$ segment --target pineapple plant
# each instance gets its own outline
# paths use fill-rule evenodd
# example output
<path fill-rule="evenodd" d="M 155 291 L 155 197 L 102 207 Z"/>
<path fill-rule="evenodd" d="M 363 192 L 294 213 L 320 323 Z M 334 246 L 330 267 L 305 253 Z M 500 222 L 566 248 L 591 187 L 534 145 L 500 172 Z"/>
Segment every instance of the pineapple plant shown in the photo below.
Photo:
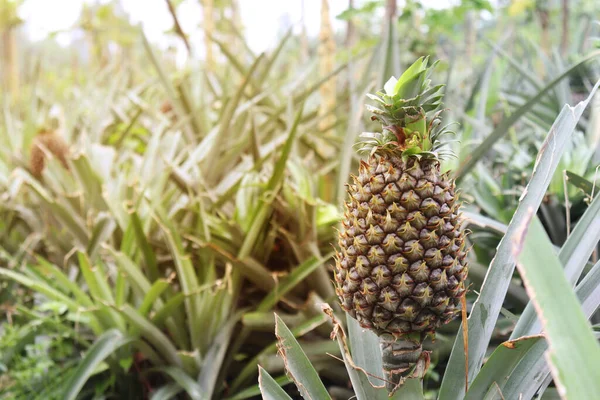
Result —
<path fill-rule="evenodd" d="M 380 339 L 388 390 L 392 391 L 408 377 L 422 378 L 429 364 L 429 353 L 422 350 L 422 341 L 439 327 L 453 319 L 459 310 L 460 299 L 465 292 L 465 280 L 467 276 L 465 234 L 460 228 L 461 221 L 454 180 L 440 169 L 440 160 L 444 155 L 439 138 L 448 131 L 441 127 L 439 115 L 442 97 L 442 85 L 431 86 L 430 76 L 436 64 L 428 66 L 428 58 L 420 58 L 397 79 L 393 77 L 385 84 L 384 91 L 368 97 L 379 103 L 379 107 L 367 107 L 373 114 L 372 119 L 382 123 L 382 132 L 364 134 L 361 150 L 369 152 L 366 160 L 360 160 L 359 176 L 352 176 L 353 184 L 348 186 L 348 200 L 339 235 L 340 250 L 337 254 L 335 272 L 335 286 L 342 308 L 365 328 L 372 330 Z"/>
<path fill-rule="evenodd" d="M 465 290 L 466 271 L 464 240 L 452 180 L 439 172 L 440 146 L 438 139 L 443 132 L 437 120 L 439 88 L 429 88 L 427 60 L 422 58 L 397 80 L 391 80 L 382 93 L 372 97 L 384 105 L 379 109 L 372 109 L 383 126 L 382 133 L 367 134 L 363 147 L 370 152 L 369 158 L 361 163 L 359 175 L 348 189 L 350 197 L 339 235 L 340 245 L 335 272 L 336 288 L 347 317 L 345 324 L 326 303 L 322 310 L 331 318 L 332 338 L 337 339 L 342 362 L 349 374 L 344 386 L 328 381 L 328 369 L 311 359 L 316 341 L 304 332 L 292 331 L 278 314 L 274 315 L 278 354 L 283 360 L 286 376 L 271 376 L 279 371 L 266 363 L 259 365 L 259 389 L 263 399 L 290 400 L 298 392 L 305 399 L 355 398 L 359 400 L 410 399 L 530 399 L 546 397 L 569 399 L 594 398 L 600 389 L 595 373 L 600 355 L 597 329 L 587 321 L 598 309 L 600 299 L 593 297 L 600 286 L 600 261 L 584 273 L 585 268 L 600 238 L 600 233 L 591 227 L 600 214 L 600 196 L 595 197 L 577 223 L 558 253 L 536 215 L 568 141 L 600 83 L 593 88 L 589 97 L 574 107 L 565 106 L 556 119 L 538 154 L 533 172 L 510 222 L 502 231 L 503 236 L 487 269 L 483 285 L 469 294 L 475 300 L 462 330 L 457 331 L 451 354 L 445 365 L 437 364 L 441 386 L 434 374 L 423 380 L 430 356 L 422 350 L 422 340 L 454 316 Z M 416 170 L 443 183 L 452 197 L 443 198 L 451 213 L 436 211 L 445 224 L 441 229 L 420 229 L 436 233 L 438 241 L 425 247 L 420 236 L 409 246 L 395 243 L 394 253 L 386 251 L 386 229 L 395 221 L 399 224 L 394 233 L 400 243 L 400 223 L 413 227 L 416 211 L 431 220 L 420 207 L 412 206 L 406 200 L 418 194 L 419 181 L 413 182 L 389 203 L 383 193 L 390 177 L 396 186 L 403 175 Z M 415 281 L 412 249 L 416 242 L 423 248 L 422 257 L 429 271 L 427 250 L 441 251 L 446 283 L 444 309 L 436 312 L 435 291 L 441 291 L 435 275 L 419 276 L 417 284 L 425 283 L 430 289 L 424 292 L 432 298 L 427 304 L 421 305 L 423 294 L 413 287 L 400 298 L 394 283 Z M 520 315 L 503 321 L 515 323 L 510 338 L 497 346 L 492 332 L 501 325 L 500 312 L 505 303 L 515 265 L 519 271 L 530 301 Z M 373 192 L 380 195 L 387 207 L 405 207 L 406 216 L 396 218 L 384 208 L 374 209 Z M 455 294 L 443 259 L 448 255 L 454 258 L 459 270 L 450 275 L 459 283 Z M 388 260 L 395 255 L 406 259 L 401 275 Z M 485 228 L 487 222 L 471 212 L 467 224 Z M 453 249 L 440 245 L 442 233 L 458 246 Z M 372 266 L 372 254 L 381 256 L 376 266 Z M 398 127 L 389 124 L 395 121 L 405 124 Z M 390 286 L 399 298 L 388 290 L 380 289 Z M 379 247 L 383 252 L 370 250 Z"/>

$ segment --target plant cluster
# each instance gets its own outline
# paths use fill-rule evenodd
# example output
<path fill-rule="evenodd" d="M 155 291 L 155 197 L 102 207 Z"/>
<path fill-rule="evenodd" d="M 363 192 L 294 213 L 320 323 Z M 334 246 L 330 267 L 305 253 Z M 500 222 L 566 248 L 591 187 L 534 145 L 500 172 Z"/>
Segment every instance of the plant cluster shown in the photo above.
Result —
<path fill-rule="evenodd" d="M 76 399 L 121 398 L 228 400 L 309 398 L 528 399 L 557 396 L 574 400 L 593 398 L 600 390 L 596 376 L 600 360 L 596 311 L 600 305 L 599 216 L 600 113 L 598 27 L 592 23 L 598 5 L 590 1 L 565 16 L 553 2 L 502 2 L 495 8 L 485 1 L 465 1 L 446 10 L 429 10 L 424 2 L 370 1 L 350 8 L 338 17 L 347 23 L 347 36 L 337 37 L 326 21 L 317 42 L 291 30 L 267 53 L 255 54 L 246 44 L 236 19 L 237 1 L 203 1 L 206 57 L 200 63 L 177 19 L 179 2 L 167 1 L 176 23 L 170 39 L 181 41 L 190 52 L 189 63 L 179 67 L 168 53 L 159 52 L 113 3 L 87 7 L 76 27 L 86 39 L 62 50 L 51 40 L 34 46 L 18 36 L 18 20 L 0 26 L 6 48 L 28 50 L 2 59 L 4 86 L 0 100 L 0 398 Z M 562 24 L 545 24 L 546 20 L 565 21 L 577 29 L 561 31 Z M 79 60 L 78 46 L 89 46 L 89 60 Z"/>

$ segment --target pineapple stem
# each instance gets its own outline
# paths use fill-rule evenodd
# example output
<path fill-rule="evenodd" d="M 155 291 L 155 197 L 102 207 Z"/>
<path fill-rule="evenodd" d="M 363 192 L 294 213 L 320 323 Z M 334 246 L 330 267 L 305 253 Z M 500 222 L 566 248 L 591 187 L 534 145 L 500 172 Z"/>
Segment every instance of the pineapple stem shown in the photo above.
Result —
<path fill-rule="evenodd" d="M 386 387 L 389 393 L 393 393 L 405 384 L 407 380 L 421 382 L 429 365 L 429 352 L 423 350 L 420 338 L 403 337 L 396 340 L 393 335 L 387 334 L 380 335 L 380 345 L 382 353 L 383 363 L 383 368 L 386 380 Z"/>

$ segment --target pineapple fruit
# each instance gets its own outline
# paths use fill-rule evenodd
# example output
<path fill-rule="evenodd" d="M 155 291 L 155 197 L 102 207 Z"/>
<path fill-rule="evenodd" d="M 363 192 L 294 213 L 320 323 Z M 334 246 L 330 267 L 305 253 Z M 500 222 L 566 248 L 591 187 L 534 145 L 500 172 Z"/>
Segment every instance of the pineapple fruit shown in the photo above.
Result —
<path fill-rule="evenodd" d="M 63 167 L 68 170 L 69 166 L 67 161 L 70 151 L 68 144 L 65 141 L 58 133 L 52 130 L 42 129 L 33 140 L 30 152 L 30 170 L 35 177 L 40 178 L 45 167 L 47 154 L 44 149 L 48 151 L 59 160 Z"/>
<path fill-rule="evenodd" d="M 453 319 L 457 314 L 467 275 L 465 235 L 460 229 L 461 220 L 454 181 L 448 174 L 440 172 L 440 159 L 445 155 L 439 140 L 446 130 L 440 126 L 439 117 L 443 85 L 432 86 L 429 78 L 435 64 L 428 67 L 428 58 L 420 58 L 398 79 L 392 78 L 385 84 L 384 91 L 368 97 L 379 103 L 378 107 L 368 107 L 373 119 L 382 122 L 382 132 L 363 134 L 362 150 L 369 152 L 368 158 L 360 162 L 359 173 L 348 187 L 349 198 L 339 234 L 339 251 L 336 258 L 335 277 L 336 291 L 343 309 L 364 327 L 373 331 L 380 337 L 388 390 L 393 391 L 407 378 L 421 378 L 429 365 L 429 354 L 421 349 L 426 335 L 433 335 L 437 328 Z"/>

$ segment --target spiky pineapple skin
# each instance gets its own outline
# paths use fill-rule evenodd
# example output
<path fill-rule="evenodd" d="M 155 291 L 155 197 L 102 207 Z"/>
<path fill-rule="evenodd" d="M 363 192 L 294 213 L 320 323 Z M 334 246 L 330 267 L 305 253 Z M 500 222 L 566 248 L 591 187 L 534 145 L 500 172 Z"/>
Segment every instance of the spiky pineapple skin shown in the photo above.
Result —
<path fill-rule="evenodd" d="M 389 153 L 376 154 L 361 162 L 358 176 L 353 176 L 354 184 L 348 186 L 349 199 L 339 235 L 339 251 L 337 255 L 335 273 L 336 291 L 343 309 L 359 322 L 361 326 L 373 330 L 377 335 L 390 334 L 399 337 L 414 333 L 433 333 L 437 328 L 453 319 L 459 310 L 460 297 L 464 294 L 467 270 L 464 232 L 460 228 L 459 204 L 456 197 L 454 181 L 446 174 L 441 174 L 438 160 L 412 157 L 406 159 Z"/>

